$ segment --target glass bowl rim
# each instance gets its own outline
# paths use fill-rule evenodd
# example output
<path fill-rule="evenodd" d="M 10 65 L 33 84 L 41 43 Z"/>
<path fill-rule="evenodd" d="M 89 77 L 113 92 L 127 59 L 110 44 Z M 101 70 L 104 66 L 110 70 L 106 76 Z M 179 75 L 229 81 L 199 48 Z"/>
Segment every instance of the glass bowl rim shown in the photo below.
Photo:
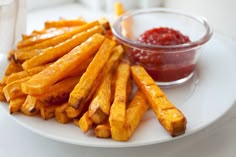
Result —
<path fill-rule="evenodd" d="M 213 33 L 213 29 L 211 27 L 208 23 L 205 17 L 201 16 L 196 16 L 182 12 L 173 9 L 159 8 L 150 8 L 148 9 L 141 9 L 127 12 L 116 19 L 112 26 L 112 32 L 113 34 L 117 39 L 119 41 L 123 44 L 128 46 L 131 47 L 131 46 L 135 48 L 142 49 L 157 50 L 155 49 L 169 50 L 167 49 L 171 50 L 175 49 L 175 50 L 188 48 L 192 48 L 203 45 L 205 43 L 210 39 Z M 192 41 L 187 43 L 176 45 L 164 45 L 166 46 L 160 45 L 150 45 L 138 42 L 138 41 L 131 40 L 125 37 L 122 33 L 118 31 L 120 24 L 123 20 L 136 15 L 144 14 L 146 13 L 166 13 L 178 15 L 193 19 L 193 20 L 197 21 L 203 25 L 206 31 L 206 32 L 202 37 L 195 41 Z"/>

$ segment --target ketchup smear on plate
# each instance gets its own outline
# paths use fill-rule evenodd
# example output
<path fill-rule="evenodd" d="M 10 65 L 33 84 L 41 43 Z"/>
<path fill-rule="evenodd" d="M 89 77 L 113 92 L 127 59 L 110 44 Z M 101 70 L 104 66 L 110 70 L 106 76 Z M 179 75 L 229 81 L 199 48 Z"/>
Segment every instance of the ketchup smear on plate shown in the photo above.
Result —
<path fill-rule="evenodd" d="M 131 61 L 136 64 L 140 64 L 144 66 L 148 73 L 157 81 L 162 82 L 166 82 L 175 81 L 186 77 L 192 73 L 195 67 L 194 60 L 195 51 L 191 50 L 185 51 L 183 48 L 183 51 L 179 50 L 177 51 L 174 49 L 170 51 L 166 52 L 162 49 L 155 51 L 132 49 L 128 55 Z M 164 27 L 158 27 L 160 28 L 155 28 L 148 30 L 139 36 L 137 40 L 138 42 L 143 43 L 150 45 L 159 45 L 163 46 L 184 44 L 190 42 L 191 42 L 188 36 L 183 35 L 182 33 L 176 30 L 170 28 Z"/>

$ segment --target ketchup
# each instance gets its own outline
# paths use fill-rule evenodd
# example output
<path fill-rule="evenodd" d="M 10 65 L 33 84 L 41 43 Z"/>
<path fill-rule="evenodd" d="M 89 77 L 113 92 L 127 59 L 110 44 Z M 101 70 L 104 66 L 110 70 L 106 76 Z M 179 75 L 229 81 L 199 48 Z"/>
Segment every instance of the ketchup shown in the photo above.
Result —
<path fill-rule="evenodd" d="M 170 52 L 166 52 L 162 49 L 155 51 L 144 50 L 144 51 L 136 49 L 130 49 L 128 55 L 131 61 L 136 64 L 142 64 L 147 71 L 156 81 L 163 82 L 168 82 L 178 80 L 186 77 L 192 73 L 195 67 L 194 60 L 195 50 L 182 51 L 178 49 L 178 52 L 174 49 Z M 139 36 L 137 40 L 138 42 L 151 45 L 158 45 L 163 46 L 174 45 L 178 45 L 186 43 L 191 42 L 188 36 L 183 35 L 182 33 L 176 30 L 170 28 L 164 27 L 158 27 L 160 28 L 155 28 L 148 30 Z"/>

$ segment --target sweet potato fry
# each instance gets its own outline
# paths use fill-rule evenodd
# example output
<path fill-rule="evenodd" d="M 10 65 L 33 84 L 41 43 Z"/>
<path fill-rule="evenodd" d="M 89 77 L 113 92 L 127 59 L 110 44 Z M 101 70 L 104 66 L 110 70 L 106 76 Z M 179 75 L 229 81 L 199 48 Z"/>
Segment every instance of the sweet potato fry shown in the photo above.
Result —
<path fill-rule="evenodd" d="M 185 117 L 182 112 L 175 107 L 168 99 L 167 97 L 161 89 L 157 86 L 155 81 L 151 78 L 143 67 L 136 65 L 138 66 L 133 66 L 131 67 L 132 75 L 136 83 L 145 95 L 151 107 L 155 113 L 158 119 L 161 124 L 171 136 L 176 136 L 180 135 L 184 133 L 186 129 L 186 124 L 187 122 Z"/>
<path fill-rule="evenodd" d="M 114 12 L 116 16 L 120 16 L 125 13 L 125 11 L 121 2 L 116 2 L 114 5 Z"/>
<path fill-rule="evenodd" d="M 25 82 L 31 78 L 29 77 L 24 78 L 19 80 L 17 80 L 11 83 L 6 85 L 3 89 L 4 95 L 7 101 L 11 101 L 9 100 L 12 99 L 25 95 L 26 94 L 22 92 L 21 84 L 24 82 Z"/>
<path fill-rule="evenodd" d="M 69 27 L 65 27 L 65 28 L 56 29 L 53 31 L 47 32 L 43 34 L 41 34 L 35 35 L 29 38 L 22 40 L 17 44 L 17 48 L 20 49 L 31 46 L 37 44 L 38 44 L 45 41 L 53 38 L 68 32 L 73 30 L 74 28 Z"/>
<path fill-rule="evenodd" d="M 112 136 L 112 138 L 114 133 L 115 135 L 116 129 L 117 128 L 123 127 L 125 120 L 126 103 L 128 95 L 127 94 L 127 85 L 130 75 L 130 65 L 127 63 L 120 63 L 120 64 L 118 67 L 116 77 L 115 88 L 114 101 L 111 106 L 109 120 L 109 122 L 111 126 L 111 130 Z"/>
<path fill-rule="evenodd" d="M 119 128 L 116 129 L 116 132 L 113 132 L 112 137 L 115 140 L 122 141 L 126 141 L 130 139 L 134 133 L 134 132 L 138 126 L 144 114 L 147 110 L 149 106 L 148 105 L 146 101 L 146 99 L 142 92 L 139 90 L 138 90 L 135 95 L 133 99 L 129 105 L 126 111 L 125 123 L 124 123 L 123 127 Z"/>
<path fill-rule="evenodd" d="M 50 47 L 42 51 L 40 54 L 33 57 L 28 60 L 25 61 L 22 65 L 23 69 L 29 69 L 33 67 L 45 64 L 56 60 L 64 55 L 70 51 L 75 47 L 79 45 L 86 40 L 91 36 L 96 33 L 102 33 L 103 31 L 102 26 L 96 26 L 92 28 L 80 33 L 75 35 L 70 39 L 66 40 L 66 41 L 59 44 L 54 47 Z"/>
<path fill-rule="evenodd" d="M 5 83 L 2 81 L 0 81 L 0 101 L 6 101 L 6 99 L 4 95 L 3 88 L 5 87 Z"/>
<path fill-rule="evenodd" d="M 36 96 L 38 101 L 40 101 L 46 104 L 55 104 L 67 101 L 69 97 L 70 92 L 72 91 L 74 87 L 78 82 L 80 78 L 80 76 L 76 76 L 74 77 L 70 77 L 63 80 L 49 87 L 49 89 L 44 94 Z"/>
<path fill-rule="evenodd" d="M 83 132 L 84 133 L 85 133 L 91 128 L 93 123 L 91 119 L 89 117 L 88 111 L 87 113 L 86 111 L 80 119 L 74 119 L 74 123 L 78 126 L 80 127 L 80 128 Z"/>
<path fill-rule="evenodd" d="M 67 115 L 65 111 L 68 105 L 67 101 L 66 103 L 65 103 L 60 106 L 56 107 L 55 112 L 55 117 L 58 122 L 64 124 L 70 122 L 71 120 Z"/>
<path fill-rule="evenodd" d="M 71 93 L 70 96 L 69 101 L 69 105 L 75 108 L 76 109 L 80 108 L 80 110 L 83 110 L 84 106 L 85 102 L 86 103 L 88 95 L 92 88 L 94 83 L 105 64 L 111 55 L 112 49 L 115 46 L 115 42 L 108 39 L 105 39 L 99 50 L 92 61 L 88 67 L 86 71 L 82 76 L 79 82 L 75 87 Z"/>
<path fill-rule="evenodd" d="M 95 124 L 99 124 L 105 120 L 108 116 L 110 111 L 111 100 L 111 87 L 112 73 L 109 73 L 109 74 L 105 76 L 105 78 L 101 84 L 98 89 L 89 106 L 89 108 L 88 113 L 89 111 L 89 116 Z"/>
<path fill-rule="evenodd" d="M 23 70 L 22 66 L 14 61 L 15 60 L 11 59 L 5 71 L 5 75 L 7 76 L 13 73 L 18 72 Z"/>
<path fill-rule="evenodd" d="M 54 21 L 46 21 L 44 25 L 46 29 L 47 27 L 47 29 L 50 28 L 54 28 L 52 27 L 56 28 L 65 27 L 80 26 L 86 24 L 87 22 L 81 18 L 76 18 L 78 19 L 65 19 Z"/>
<path fill-rule="evenodd" d="M 60 104 L 43 104 L 45 105 L 41 105 L 40 108 L 40 114 L 42 118 L 42 119 L 47 120 L 53 118 L 55 115 L 55 111 L 58 106 L 60 106 Z"/>
<path fill-rule="evenodd" d="M 83 61 L 91 57 L 98 49 L 102 43 L 104 39 L 104 37 L 103 36 L 99 34 L 95 34 L 82 44 L 78 46 L 68 53 L 59 59 L 51 65 L 39 73 L 33 76 L 26 82 L 22 84 L 22 88 L 23 92 L 28 94 L 35 95 L 43 94 L 47 89 L 48 88 L 62 78 L 66 76 L 79 65 L 83 63 Z"/>
<path fill-rule="evenodd" d="M 10 114 L 12 114 L 16 112 L 20 111 L 22 105 L 25 101 L 26 99 L 26 95 L 20 97 L 18 97 L 14 99 L 10 100 L 9 105 L 9 110 Z"/>
<path fill-rule="evenodd" d="M 14 58 L 17 62 L 22 63 L 26 60 L 27 60 L 41 53 L 44 49 L 35 49 L 31 50 L 27 51 L 29 50 L 13 50 L 14 52 L 13 51 L 14 55 Z"/>
<path fill-rule="evenodd" d="M 96 126 L 95 131 L 95 136 L 101 138 L 109 138 L 111 135 L 110 127 L 109 124 L 100 124 Z"/>
<path fill-rule="evenodd" d="M 33 96 L 29 95 L 27 95 L 25 102 L 22 104 L 21 109 L 21 113 L 22 111 L 25 115 L 32 116 L 38 113 L 39 110 L 41 105 L 37 100 L 37 98 Z"/>
<path fill-rule="evenodd" d="M 43 70 L 51 64 L 46 64 L 48 65 L 44 65 L 38 66 L 28 70 L 22 71 L 15 73 L 13 73 L 5 78 L 4 80 L 6 84 L 8 84 L 15 81 L 26 77 L 31 76 L 38 73 Z"/>
<path fill-rule="evenodd" d="M 19 51 L 28 51 L 38 49 L 43 49 L 47 48 L 51 46 L 54 46 L 70 38 L 76 34 L 77 34 L 93 27 L 100 24 L 99 23 L 98 21 L 94 21 L 89 23 L 88 23 L 84 25 L 78 27 L 69 32 L 63 34 L 51 39 L 45 41 L 38 44 L 33 45 L 25 48 L 19 49 Z"/>

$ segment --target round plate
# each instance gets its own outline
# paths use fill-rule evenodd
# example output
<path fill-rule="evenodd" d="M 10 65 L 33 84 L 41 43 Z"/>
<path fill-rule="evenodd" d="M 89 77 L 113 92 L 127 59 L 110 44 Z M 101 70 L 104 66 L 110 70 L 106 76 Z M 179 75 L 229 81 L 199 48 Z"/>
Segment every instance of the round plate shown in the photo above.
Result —
<path fill-rule="evenodd" d="M 139 146 L 160 143 L 172 140 L 189 135 L 206 127 L 215 121 L 228 111 L 235 102 L 236 100 L 235 90 L 236 84 L 236 56 L 234 52 L 236 48 L 234 45 L 233 41 L 219 35 L 215 35 L 206 46 L 203 53 L 201 54 L 194 77 L 189 81 L 181 86 L 167 89 L 164 89 L 169 98 L 185 115 L 188 121 L 186 133 L 184 135 L 173 138 L 165 131 L 159 123 L 151 110 L 146 113 L 141 123 L 130 140 L 126 142 L 119 142 L 108 139 L 95 138 L 93 131 L 88 132 L 87 134 L 83 134 L 79 128 L 72 123 L 68 124 L 61 124 L 56 122 L 55 119 L 47 120 L 43 120 L 39 117 L 28 117 L 20 113 L 8 115 L 21 125 L 43 136 L 60 141 L 84 146 L 107 147 L 124 147 Z M 7 64 L 6 55 L 0 54 L 0 76 L 2 76 Z M 0 103 L 0 112 L 8 112 L 8 108 L 7 103 Z"/>

